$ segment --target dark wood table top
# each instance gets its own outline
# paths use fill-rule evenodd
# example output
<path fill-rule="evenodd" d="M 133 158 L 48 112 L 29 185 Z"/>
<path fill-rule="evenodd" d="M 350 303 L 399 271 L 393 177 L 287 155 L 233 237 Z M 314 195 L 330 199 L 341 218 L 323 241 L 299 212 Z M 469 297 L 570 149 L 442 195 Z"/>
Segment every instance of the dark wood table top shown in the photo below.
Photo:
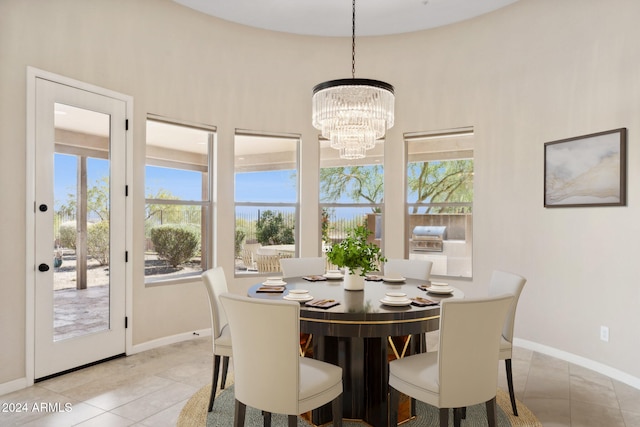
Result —
<path fill-rule="evenodd" d="M 308 281 L 300 277 L 284 279 L 286 283 L 284 293 L 263 293 L 258 291 L 262 283 L 254 285 L 248 291 L 249 297 L 277 300 L 281 299 L 293 289 L 306 289 L 315 300 L 321 299 L 334 300 L 340 304 L 327 309 L 310 307 L 301 302 L 301 331 L 328 336 L 341 336 L 376 337 L 395 336 L 420 333 L 438 329 L 440 305 L 420 307 L 413 305 L 397 307 L 384 304 L 380 301 L 387 292 L 405 292 L 408 298 L 421 297 L 438 302 L 450 298 L 463 298 L 464 294 L 455 287 L 453 294 L 435 294 L 420 290 L 417 286 L 428 285 L 428 281 L 407 278 L 404 282 L 394 283 L 379 281 L 365 281 L 365 289 L 361 291 L 350 291 L 344 289 L 342 280 Z"/>

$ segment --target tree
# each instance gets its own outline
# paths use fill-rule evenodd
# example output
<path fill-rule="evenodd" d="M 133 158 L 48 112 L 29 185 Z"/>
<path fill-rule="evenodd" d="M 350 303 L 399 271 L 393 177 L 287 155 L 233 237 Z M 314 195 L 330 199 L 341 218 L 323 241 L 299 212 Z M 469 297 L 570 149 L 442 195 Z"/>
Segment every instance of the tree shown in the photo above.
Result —
<path fill-rule="evenodd" d="M 408 190 L 415 195 L 415 203 L 425 202 L 434 203 L 453 203 L 457 202 L 464 203 L 473 202 L 473 160 L 467 159 L 462 160 L 423 162 L 409 163 L 408 168 Z M 415 214 L 418 208 L 414 206 L 413 210 Z M 427 211 L 431 210 L 430 206 Z"/>
<path fill-rule="evenodd" d="M 325 168 L 320 169 L 320 188 L 323 202 L 335 202 L 339 200 L 343 197 L 347 197 L 354 202 L 365 201 L 373 204 L 377 204 L 383 202 L 383 170 L 381 165 L 369 165 L 367 166 L 352 166 Z M 379 213 L 379 208 L 374 208 L 374 213 Z"/>
<path fill-rule="evenodd" d="M 146 204 L 146 215 L 145 220 L 153 219 L 157 224 L 176 223 L 182 223 L 182 216 L 183 206 L 171 204 L 153 203 Z M 179 200 L 179 197 L 175 196 L 169 191 L 162 188 L 158 190 L 156 194 L 147 194 L 145 198 L 153 200 Z"/>
<path fill-rule="evenodd" d="M 93 186 L 87 186 L 87 215 L 90 217 L 95 216 L 101 221 L 109 221 L 109 176 L 103 176 L 95 181 Z M 67 202 L 59 207 L 58 213 L 75 216 L 77 207 L 77 199 L 76 194 L 68 193 L 67 196 Z"/>

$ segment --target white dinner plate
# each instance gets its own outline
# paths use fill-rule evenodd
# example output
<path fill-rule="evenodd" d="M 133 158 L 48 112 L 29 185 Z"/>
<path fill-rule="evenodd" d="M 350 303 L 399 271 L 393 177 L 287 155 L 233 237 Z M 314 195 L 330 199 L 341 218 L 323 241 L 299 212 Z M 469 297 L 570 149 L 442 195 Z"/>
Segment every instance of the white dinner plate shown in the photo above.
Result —
<path fill-rule="evenodd" d="M 380 298 L 380 302 L 386 305 L 393 306 L 406 306 L 411 304 L 411 300 L 409 299 L 397 301 L 392 301 L 385 299 L 387 298 L 382 298 L 381 300 Z"/>
<path fill-rule="evenodd" d="M 452 288 L 447 288 L 441 287 L 444 289 L 438 289 L 438 287 L 428 287 L 427 290 L 427 292 L 429 292 L 437 294 L 449 294 L 453 293 L 454 289 Z"/>
<path fill-rule="evenodd" d="M 328 274 L 324 274 L 324 277 L 330 280 L 334 280 L 343 279 L 345 275 L 341 274 L 336 274 L 326 273 Z"/>
<path fill-rule="evenodd" d="M 384 282 L 397 283 L 406 281 L 406 278 L 402 277 L 383 277 L 382 279 Z"/>
<path fill-rule="evenodd" d="M 302 297 L 296 297 L 288 294 L 283 296 L 283 299 L 291 301 L 304 302 L 310 301 L 314 299 L 314 297 L 310 295 L 307 295 L 301 298 Z"/>
<path fill-rule="evenodd" d="M 277 282 L 273 281 L 266 281 L 262 283 L 263 286 L 272 287 L 278 287 L 283 286 L 287 284 L 285 281 L 281 281 Z"/>

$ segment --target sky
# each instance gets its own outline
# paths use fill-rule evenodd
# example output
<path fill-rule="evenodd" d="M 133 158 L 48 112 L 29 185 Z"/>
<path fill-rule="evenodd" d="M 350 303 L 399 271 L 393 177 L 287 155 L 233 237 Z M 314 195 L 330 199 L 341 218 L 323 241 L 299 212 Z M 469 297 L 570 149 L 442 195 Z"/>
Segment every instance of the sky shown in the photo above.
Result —
<path fill-rule="evenodd" d="M 296 203 L 295 177 L 292 170 L 282 170 L 280 171 L 238 173 L 235 177 L 235 198 L 237 202 L 286 203 Z M 160 189 L 166 190 L 183 200 L 201 200 L 201 178 L 199 172 L 175 169 L 147 166 L 145 172 L 145 188 L 146 196 L 157 193 Z M 75 195 L 76 190 L 77 168 L 75 156 L 60 154 L 55 154 L 54 175 L 55 208 L 58 209 L 69 201 L 69 193 Z M 88 158 L 87 163 L 87 179 L 89 185 L 93 185 L 104 177 L 108 175 L 108 161 L 104 159 Z M 361 209 L 342 208 L 339 216 L 350 216 Z M 351 200 L 344 198 L 343 202 L 351 203 Z M 257 208 L 240 209 L 252 211 Z"/>

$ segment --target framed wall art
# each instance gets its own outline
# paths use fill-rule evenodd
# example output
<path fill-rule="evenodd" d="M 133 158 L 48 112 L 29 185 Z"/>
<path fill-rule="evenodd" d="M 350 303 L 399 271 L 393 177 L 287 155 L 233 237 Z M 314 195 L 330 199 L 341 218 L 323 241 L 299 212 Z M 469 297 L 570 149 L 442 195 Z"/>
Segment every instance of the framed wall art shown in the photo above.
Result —
<path fill-rule="evenodd" d="M 627 132 L 626 128 L 612 130 L 544 143 L 544 206 L 549 208 L 558 207 L 619 206 L 626 206 L 626 148 Z"/>

